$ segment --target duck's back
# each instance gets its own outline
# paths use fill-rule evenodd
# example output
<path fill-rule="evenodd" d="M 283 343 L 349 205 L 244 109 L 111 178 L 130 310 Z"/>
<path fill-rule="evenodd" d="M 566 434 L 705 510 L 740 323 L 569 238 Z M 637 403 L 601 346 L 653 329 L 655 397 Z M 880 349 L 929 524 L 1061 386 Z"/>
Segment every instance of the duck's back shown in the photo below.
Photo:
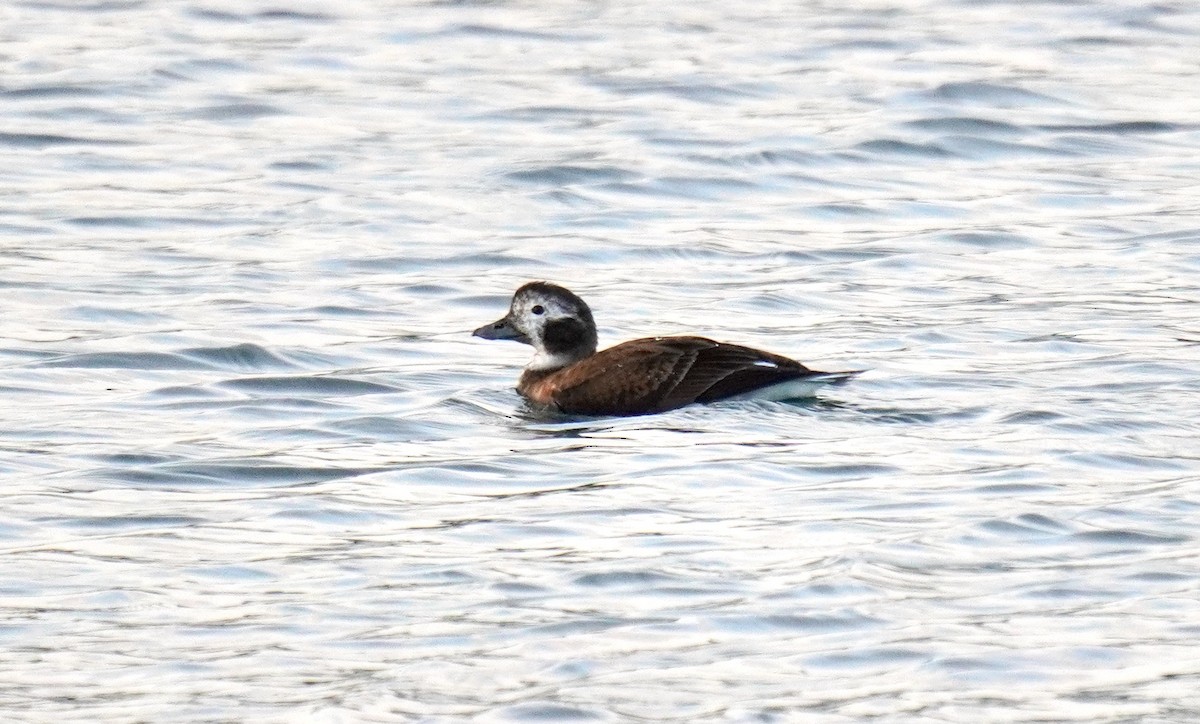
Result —
<path fill-rule="evenodd" d="M 751 395 L 756 391 L 801 379 L 824 375 L 786 357 L 743 346 L 717 342 L 703 337 L 686 336 L 632 340 L 599 352 L 563 369 L 545 373 L 527 372 L 522 378 L 519 389 L 529 399 L 567 413 L 590 415 L 625 415 L 661 412 L 696 402 L 708 402 Z"/>

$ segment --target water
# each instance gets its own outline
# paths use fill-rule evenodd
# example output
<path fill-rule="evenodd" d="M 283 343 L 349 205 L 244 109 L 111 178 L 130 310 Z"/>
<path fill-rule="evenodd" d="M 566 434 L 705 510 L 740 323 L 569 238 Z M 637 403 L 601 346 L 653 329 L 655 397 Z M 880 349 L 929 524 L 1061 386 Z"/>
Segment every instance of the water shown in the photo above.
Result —
<path fill-rule="evenodd" d="M 1191 722 L 1200 717 L 1200 420 L 1200 185 L 1200 10 L 1190 3 L 919 2 L 274 4 L 214 2 L 11 3 L 0 10 L 0 477 L 0 710 L 7 721 L 988 721 Z M 821 369 L 869 368 L 853 383 L 801 404 L 731 403 L 633 419 L 558 420 L 525 408 L 512 389 L 528 349 L 471 339 L 467 331 L 500 315 L 514 287 L 538 277 L 569 285 L 593 305 L 605 344 L 648 334 L 702 333 L 795 356 Z"/>

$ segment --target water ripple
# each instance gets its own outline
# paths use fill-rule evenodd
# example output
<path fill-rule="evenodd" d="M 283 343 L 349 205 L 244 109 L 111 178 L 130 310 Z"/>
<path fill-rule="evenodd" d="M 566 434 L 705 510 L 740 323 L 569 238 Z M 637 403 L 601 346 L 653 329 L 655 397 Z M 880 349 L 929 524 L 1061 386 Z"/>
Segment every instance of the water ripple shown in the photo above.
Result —
<path fill-rule="evenodd" d="M 820 3 L 503 3 L 471 0 L 391 5 L 32 0 L 4 14 L 0 163 L 0 468 L 5 495 L 0 522 L 0 662 L 10 720 L 486 721 L 1197 721 L 1200 472 L 1197 170 L 1200 147 L 1195 3 Z M 503 314 L 515 287 L 535 277 L 561 282 L 587 298 L 604 346 L 640 336 L 698 333 L 793 355 L 818 368 L 870 370 L 804 404 L 729 402 L 630 419 L 575 419 L 527 406 L 513 388 L 530 348 L 472 339 L 470 330 Z"/>

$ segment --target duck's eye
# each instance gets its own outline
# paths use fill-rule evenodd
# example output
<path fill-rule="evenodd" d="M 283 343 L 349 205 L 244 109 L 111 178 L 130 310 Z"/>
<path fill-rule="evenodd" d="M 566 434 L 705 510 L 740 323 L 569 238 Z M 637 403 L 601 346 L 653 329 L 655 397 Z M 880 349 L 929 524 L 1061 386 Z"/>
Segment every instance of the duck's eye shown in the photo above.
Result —
<path fill-rule="evenodd" d="M 534 305 L 530 311 L 535 315 L 542 315 L 546 309 L 541 305 Z"/>

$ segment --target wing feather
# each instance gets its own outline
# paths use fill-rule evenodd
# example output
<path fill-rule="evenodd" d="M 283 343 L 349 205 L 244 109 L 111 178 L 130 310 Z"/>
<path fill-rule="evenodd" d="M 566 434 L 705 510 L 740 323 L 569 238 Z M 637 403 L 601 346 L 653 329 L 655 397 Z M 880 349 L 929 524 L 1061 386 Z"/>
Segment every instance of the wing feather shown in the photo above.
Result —
<path fill-rule="evenodd" d="M 742 346 L 720 343 L 701 337 L 672 337 L 635 340 L 607 349 L 581 361 L 567 370 L 556 382 L 553 400 L 563 412 L 598 415 L 660 412 L 696 402 L 710 402 L 746 393 L 767 386 L 812 375 L 820 374 L 789 358 Z"/>
<path fill-rule="evenodd" d="M 559 388 L 554 396 L 557 406 L 564 411 L 585 414 L 628 414 L 630 410 L 652 412 L 661 410 L 660 403 L 665 391 L 674 388 L 694 362 L 694 353 L 686 349 L 664 348 L 652 343 L 658 340 L 634 340 L 608 349 L 591 356 L 572 366 L 559 381 Z"/>

